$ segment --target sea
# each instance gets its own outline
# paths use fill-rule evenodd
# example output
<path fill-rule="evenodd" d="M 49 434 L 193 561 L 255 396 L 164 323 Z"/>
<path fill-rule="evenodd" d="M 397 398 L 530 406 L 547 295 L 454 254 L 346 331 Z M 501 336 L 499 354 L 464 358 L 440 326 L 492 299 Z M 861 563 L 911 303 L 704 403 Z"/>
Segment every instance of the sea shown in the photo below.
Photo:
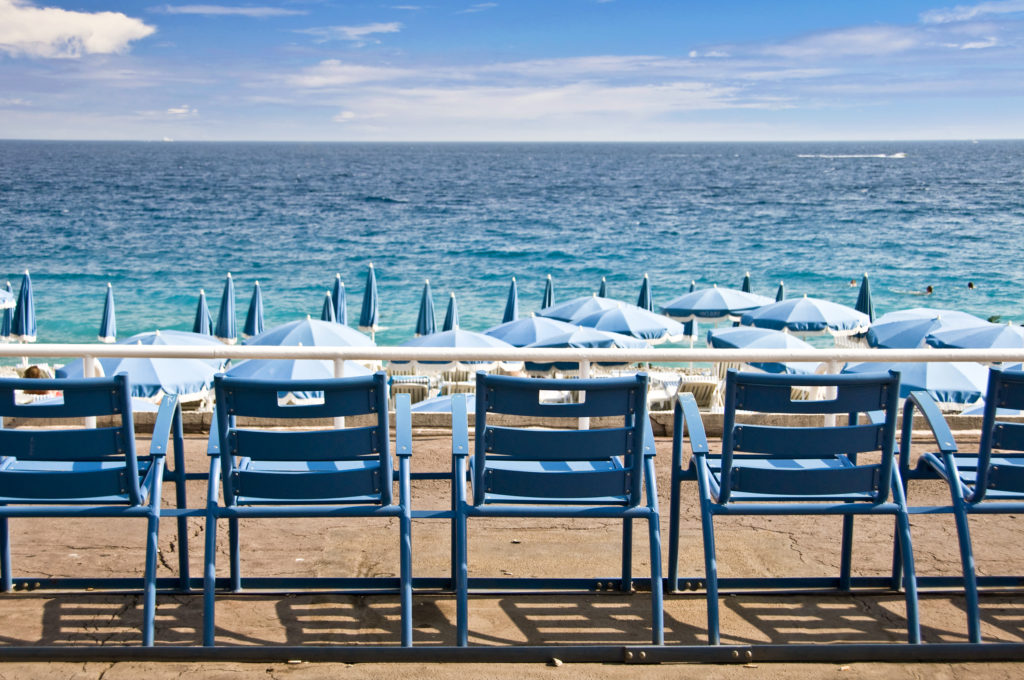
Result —
<path fill-rule="evenodd" d="M 0 141 L 0 286 L 9 279 L 16 295 L 24 270 L 33 280 L 39 342 L 95 342 L 108 282 L 113 286 L 119 338 L 160 328 L 191 330 L 200 288 L 205 290 L 215 319 L 227 272 L 234 276 L 239 330 L 256 280 L 262 285 L 267 327 L 319 314 L 337 272 L 345 283 L 350 325 L 356 326 L 370 262 L 375 266 L 380 304 L 378 344 L 397 344 L 413 335 L 423 283 L 430 281 L 439 327 L 451 293 L 455 293 L 462 329 L 483 330 L 500 323 L 511 279 L 517 277 L 521 316 L 539 309 L 547 275 L 552 277 L 556 302 L 596 292 L 605 277 L 609 296 L 635 303 L 645 273 L 650 277 L 656 307 L 688 291 L 690 284 L 738 288 L 749 271 L 754 291 L 774 297 L 781 281 L 789 297 L 806 294 L 853 306 L 861 277 L 868 273 L 877 313 L 922 306 L 955 309 L 1020 323 L 1024 312 L 1024 141 L 801 143 L 443 143 L 239 143 Z"/>

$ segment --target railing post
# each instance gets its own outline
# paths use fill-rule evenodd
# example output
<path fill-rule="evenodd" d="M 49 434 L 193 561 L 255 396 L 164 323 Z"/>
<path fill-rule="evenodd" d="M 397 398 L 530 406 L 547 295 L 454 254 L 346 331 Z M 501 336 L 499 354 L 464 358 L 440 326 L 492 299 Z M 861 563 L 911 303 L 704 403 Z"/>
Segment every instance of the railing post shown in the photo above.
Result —
<path fill-rule="evenodd" d="M 91 378 L 95 377 L 95 358 L 89 355 L 83 356 L 83 378 Z M 85 418 L 84 425 L 86 428 L 95 429 L 97 425 L 96 416 L 89 416 Z"/>
<path fill-rule="evenodd" d="M 830 359 L 827 363 L 827 373 L 831 375 L 837 374 L 840 370 L 839 362 Z M 837 387 L 833 385 L 827 387 L 824 395 L 826 399 L 835 399 L 837 396 Z M 825 425 L 831 427 L 836 426 L 836 414 L 832 413 L 825 416 Z"/>
<path fill-rule="evenodd" d="M 344 369 L 345 359 L 336 356 L 333 360 L 333 371 L 335 379 L 345 377 L 345 367 Z M 334 426 L 337 428 L 343 428 L 345 425 L 345 417 L 334 417 Z"/>
<path fill-rule="evenodd" d="M 579 375 L 580 379 L 586 379 L 590 378 L 590 361 L 586 359 L 582 359 L 579 363 Z M 579 420 L 579 424 L 578 429 L 583 430 L 588 430 L 590 425 L 590 421 L 589 417 L 581 417 Z"/>

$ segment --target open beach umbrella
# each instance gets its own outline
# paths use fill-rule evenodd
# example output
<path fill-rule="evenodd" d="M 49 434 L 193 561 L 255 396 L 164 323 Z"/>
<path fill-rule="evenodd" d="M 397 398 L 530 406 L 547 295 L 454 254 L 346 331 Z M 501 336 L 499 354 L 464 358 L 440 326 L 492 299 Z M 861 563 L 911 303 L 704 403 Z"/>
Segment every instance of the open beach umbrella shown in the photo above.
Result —
<path fill-rule="evenodd" d="M 751 293 L 751 282 L 750 273 L 746 272 L 743 279 L 741 286 L 741 292 Z"/>
<path fill-rule="evenodd" d="M 608 298 L 604 298 L 594 295 L 577 297 L 541 310 L 537 313 L 542 316 L 568 322 L 575 323 L 577 319 L 587 316 L 596 312 L 616 308 L 621 304 L 619 301 Z"/>
<path fill-rule="evenodd" d="M 550 273 L 547 276 L 544 293 L 541 305 L 541 309 L 544 310 L 554 305 L 553 283 Z"/>
<path fill-rule="evenodd" d="M 262 295 L 259 281 L 255 281 L 253 291 L 243 329 L 243 336 L 246 338 L 261 334 L 264 330 L 264 316 Z"/>
<path fill-rule="evenodd" d="M 322 307 L 320 320 L 327 322 L 336 323 L 335 310 L 331 292 L 327 291 L 325 294 L 325 298 Z"/>
<path fill-rule="evenodd" d="M 863 331 L 869 326 L 868 316 L 849 307 L 818 298 L 804 297 L 769 304 L 747 313 L 741 319 L 742 325 L 801 333 L 830 333 L 834 335 L 847 335 Z"/>
<path fill-rule="evenodd" d="M 484 331 L 485 334 L 495 337 L 517 347 L 521 347 L 553 337 L 567 334 L 577 329 L 576 325 L 566 322 L 546 317 L 534 315 L 501 324 Z"/>
<path fill-rule="evenodd" d="M 192 332 L 203 335 L 213 336 L 213 326 L 211 317 L 206 298 L 204 289 L 200 289 L 199 298 L 195 315 Z"/>
<path fill-rule="evenodd" d="M 912 391 L 921 390 L 928 391 L 936 401 L 941 403 L 960 404 L 972 403 L 982 399 L 987 389 L 988 369 L 980 364 L 972 362 L 893 362 L 887 363 L 874 362 L 854 363 L 843 368 L 842 373 L 868 373 L 893 370 L 900 372 L 900 398 L 906 398 Z"/>
<path fill-rule="evenodd" d="M 422 291 L 419 310 L 415 330 L 415 334 L 419 336 L 428 335 L 436 331 L 436 326 L 434 308 L 429 279 L 426 279 Z"/>
<path fill-rule="evenodd" d="M 806 349 L 814 347 L 796 336 L 776 330 L 750 327 L 731 327 L 709 330 L 707 337 L 709 346 L 713 348 L 754 349 Z M 820 362 L 751 362 L 750 365 L 768 373 L 814 374 L 820 366 Z"/>
<path fill-rule="evenodd" d="M 497 338 L 481 333 L 460 329 L 437 332 L 412 338 L 403 342 L 398 346 L 407 347 L 485 348 L 508 348 L 513 346 Z M 411 364 L 426 373 L 437 373 L 464 367 L 485 370 L 492 368 L 498 363 L 507 370 L 514 370 L 522 366 L 522 362 L 488 362 L 448 361 L 415 361 L 411 362 L 394 360 L 390 364 L 399 366 Z"/>
<path fill-rule="evenodd" d="M 449 331 L 459 327 L 459 316 L 455 293 L 451 291 L 449 300 L 442 328 L 442 331 Z"/>
<path fill-rule="evenodd" d="M 556 348 L 646 348 L 650 346 L 648 342 L 626 335 L 580 326 L 569 332 L 532 343 L 525 347 Z M 537 373 L 555 370 L 566 371 L 579 371 L 579 362 L 526 362 L 525 367 L 527 371 Z M 622 366 L 629 362 L 600 362 L 600 366 Z"/>
<path fill-rule="evenodd" d="M 9 305 L 3 306 L 0 316 L 0 342 L 9 342 L 11 339 L 11 332 L 13 321 L 13 317 L 15 302 L 10 281 L 6 281 L 4 292 L 10 301 Z"/>
<path fill-rule="evenodd" d="M 698 290 L 678 297 L 661 308 L 662 313 L 674 319 L 682 321 L 700 320 L 717 321 L 727 320 L 738 321 L 745 313 L 771 303 L 771 299 L 760 295 L 715 286 L 711 288 Z"/>
<path fill-rule="evenodd" d="M 597 292 L 598 297 L 608 297 L 608 294 L 606 278 L 602 276 L 602 278 L 598 293 Z"/>
<path fill-rule="evenodd" d="M 983 325 L 961 328 L 949 328 L 931 332 L 926 338 L 927 344 L 937 348 L 975 348 L 979 349 L 992 348 L 1024 348 L 1024 327 L 1008 324 L 993 324 L 987 323 Z"/>
<path fill-rule="evenodd" d="M 630 336 L 656 344 L 667 341 L 676 342 L 687 336 L 687 329 L 679 322 L 637 306 L 619 303 L 616 308 L 596 312 L 576 320 L 577 325 Z"/>
<path fill-rule="evenodd" d="M 928 334 L 943 330 L 985 326 L 987 322 L 973 315 L 958 311 L 929 308 L 915 308 L 887 313 L 880 317 L 872 324 L 867 333 L 867 343 L 872 347 L 887 349 L 908 349 L 924 347 Z"/>
<path fill-rule="evenodd" d="M 636 306 L 653 313 L 654 307 L 653 299 L 649 277 L 647 273 L 645 273 L 642 283 Z M 607 296 L 598 296 L 602 298 Z"/>
<path fill-rule="evenodd" d="M 784 282 L 780 281 L 776 294 L 775 300 L 778 302 L 784 301 L 786 296 Z"/>
<path fill-rule="evenodd" d="M 875 321 L 875 313 L 869 283 L 868 275 L 866 272 L 862 278 L 857 300 L 854 308 L 858 311 L 867 315 L 872 323 Z"/>
<path fill-rule="evenodd" d="M 336 322 L 343 325 L 347 325 L 348 321 L 347 314 L 347 304 L 345 286 L 340 277 L 340 273 L 336 273 L 335 279 L 331 293 L 334 306 L 334 314 Z"/>
<path fill-rule="evenodd" d="M 33 296 L 32 283 L 28 270 L 26 270 L 23 277 L 12 320 L 11 333 L 12 338 L 20 342 L 36 342 L 37 328 Z"/>
<path fill-rule="evenodd" d="M 234 344 L 237 340 L 235 313 L 235 297 L 233 280 L 230 272 L 228 272 L 222 294 L 217 322 L 214 331 L 214 336 L 227 344 Z"/>
<path fill-rule="evenodd" d="M 412 405 L 411 412 L 439 413 L 451 413 L 451 404 L 453 395 L 440 395 L 420 401 Z M 466 400 L 466 409 L 468 414 L 474 414 L 476 401 L 472 394 L 468 394 Z"/>
<path fill-rule="evenodd" d="M 375 331 L 379 329 L 379 305 L 376 278 L 372 261 L 369 266 L 364 292 L 359 322 L 358 325 L 360 330 L 369 331 L 373 339 Z"/>
<path fill-rule="evenodd" d="M 103 376 L 112 376 L 123 371 L 128 374 L 131 385 L 132 396 L 143 398 L 158 402 L 165 393 L 179 395 L 184 402 L 205 397 L 211 387 L 214 375 L 223 368 L 224 359 L 161 358 L 141 357 L 102 357 L 98 361 Z M 123 345 L 156 345 L 223 346 L 218 340 L 207 335 L 171 330 L 159 330 L 134 335 L 117 343 Z M 84 375 L 82 359 L 78 359 L 57 370 L 55 375 L 60 378 L 80 378 Z"/>
<path fill-rule="evenodd" d="M 116 342 L 116 322 L 114 300 L 112 290 L 112 286 L 108 281 L 106 290 L 106 294 L 103 312 L 98 334 L 99 341 L 105 343 L 112 343 Z"/>
<path fill-rule="evenodd" d="M 512 277 L 505 308 L 502 319 L 502 324 L 519 319 L 518 298 L 518 292 L 516 278 Z"/>

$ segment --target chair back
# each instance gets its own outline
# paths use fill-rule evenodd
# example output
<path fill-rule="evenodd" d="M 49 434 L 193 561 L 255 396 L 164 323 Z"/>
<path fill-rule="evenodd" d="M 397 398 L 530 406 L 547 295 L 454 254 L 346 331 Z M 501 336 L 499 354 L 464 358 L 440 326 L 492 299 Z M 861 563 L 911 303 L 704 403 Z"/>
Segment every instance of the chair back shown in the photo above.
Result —
<path fill-rule="evenodd" d="M 215 415 L 219 431 L 225 505 L 235 505 L 239 496 L 255 497 L 281 503 L 346 498 L 389 505 L 392 497 L 392 466 L 389 445 L 388 395 L 386 374 L 382 371 L 369 376 L 313 380 L 253 380 L 217 375 L 214 382 L 216 397 Z M 244 427 L 237 424 L 237 418 L 284 420 L 334 418 L 336 425 L 330 428 L 274 430 L 248 423 Z M 295 465 L 287 472 L 272 472 L 265 468 L 248 470 L 238 464 L 241 459 L 257 462 L 272 462 Z M 323 398 L 292 405 L 283 405 L 281 397 L 288 392 L 321 393 Z M 364 415 L 375 415 L 373 424 L 347 427 L 338 425 L 337 419 Z M 337 469 L 324 464 L 343 461 L 378 461 L 380 465 Z"/>
<path fill-rule="evenodd" d="M 1024 424 L 999 421 L 997 409 L 1024 410 L 1024 371 L 990 367 L 977 466 L 977 480 L 970 498 L 971 503 L 981 501 L 988 489 L 1001 491 L 1024 492 L 1024 460 L 1017 465 L 1003 463 L 997 459 L 993 462 L 993 450 L 1019 453 L 1024 451 Z"/>
<path fill-rule="evenodd" d="M 733 491 L 768 494 L 802 495 L 809 498 L 870 493 L 876 503 L 884 502 L 889 494 L 895 446 L 896 419 L 898 414 L 899 372 L 840 375 L 782 375 L 729 371 L 726 377 L 722 451 L 721 488 L 718 502 L 727 503 Z M 840 425 L 804 426 L 796 427 L 738 423 L 737 411 L 783 414 L 846 415 L 846 422 Z M 800 466 L 799 459 L 824 459 L 846 455 L 854 466 L 806 469 Z M 793 399 L 793 386 L 822 389 L 835 395 L 819 400 Z M 742 465 L 744 457 L 794 460 L 792 467 L 772 466 L 768 468 Z M 873 465 L 857 465 L 857 455 L 870 451 L 881 452 L 881 463 Z M 880 419 L 869 418 L 867 414 L 880 411 L 885 415 Z M 868 422 L 859 423 L 861 413 Z"/>
<path fill-rule="evenodd" d="M 49 427 L 42 429 L 28 427 L 8 428 L 0 426 L 0 502 L 30 501 L 34 499 L 73 503 L 102 498 L 119 497 L 136 506 L 143 502 L 135 444 L 129 381 L 126 373 L 107 378 L 70 379 L 0 379 L 0 424 L 4 418 L 17 418 L 25 421 L 106 416 L 119 416 L 120 424 L 94 428 Z M 26 391 L 61 391 L 63 399 L 50 402 L 17 403 L 18 394 Z M 74 463 L 97 463 L 97 465 L 82 465 L 76 471 Z"/>
<path fill-rule="evenodd" d="M 542 502 L 546 499 L 559 500 L 616 497 L 630 507 L 641 503 L 644 433 L 647 420 L 646 400 L 648 377 L 643 373 L 628 377 L 589 379 L 549 379 L 502 376 L 479 372 L 476 379 L 475 450 L 472 469 L 474 505 L 484 505 L 488 493 L 510 498 L 520 497 Z M 493 424 L 492 418 L 499 415 L 531 418 L 621 418 L 622 426 L 591 429 L 541 429 L 524 424 L 520 426 Z M 575 462 L 607 462 L 613 459 L 622 464 L 572 474 L 573 484 L 568 486 L 564 475 L 552 474 L 569 468 Z M 576 403 L 543 401 L 543 392 L 578 392 Z M 519 470 L 507 466 L 489 467 L 492 461 L 541 463 L 539 470 Z"/>

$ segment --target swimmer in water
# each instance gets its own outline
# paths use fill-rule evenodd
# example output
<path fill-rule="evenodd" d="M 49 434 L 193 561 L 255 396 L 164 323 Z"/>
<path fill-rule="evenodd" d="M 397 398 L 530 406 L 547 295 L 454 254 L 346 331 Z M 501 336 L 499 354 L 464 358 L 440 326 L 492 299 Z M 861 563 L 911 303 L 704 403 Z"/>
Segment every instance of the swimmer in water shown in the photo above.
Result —
<path fill-rule="evenodd" d="M 969 281 L 967 285 L 967 288 L 970 290 L 974 290 L 975 288 L 975 284 L 972 282 L 974 281 Z"/>
<path fill-rule="evenodd" d="M 933 294 L 934 290 L 932 285 L 928 285 L 926 288 L 925 293 L 926 295 L 930 295 Z"/>

